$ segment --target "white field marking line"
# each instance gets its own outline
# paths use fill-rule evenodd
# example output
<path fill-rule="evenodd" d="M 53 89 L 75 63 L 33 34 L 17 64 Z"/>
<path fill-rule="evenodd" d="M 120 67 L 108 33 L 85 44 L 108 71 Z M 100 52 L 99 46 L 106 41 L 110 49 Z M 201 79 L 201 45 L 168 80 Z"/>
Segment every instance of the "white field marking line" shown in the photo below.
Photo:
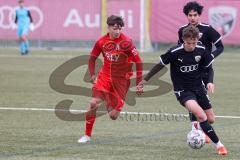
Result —
<path fill-rule="evenodd" d="M 50 108 L 22 108 L 6 107 L 0 107 L 0 110 L 6 110 L 23 111 L 46 111 L 53 112 L 57 111 L 68 112 L 68 110 L 58 110 Z M 136 115 L 165 115 L 168 116 L 166 115 L 171 115 L 180 116 L 178 115 L 184 116 L 188 116 L 190 115 L 175 113 L 164 113 L 158 112 L 160 113 L 154 112 L 120 112 L 121 114 Z M 232 119 L 240 119 L 240 116 L 225 116 L 221 115 L 217 116 L 218 115 L 214 116 L 217 118 Z M 74 112 L 83 113 L 88 111 L 86 110 L 78 110 L 70 109 L 70 112 Z M 98 113 L 105 113 L 105 111 L 98 111 Z"/>

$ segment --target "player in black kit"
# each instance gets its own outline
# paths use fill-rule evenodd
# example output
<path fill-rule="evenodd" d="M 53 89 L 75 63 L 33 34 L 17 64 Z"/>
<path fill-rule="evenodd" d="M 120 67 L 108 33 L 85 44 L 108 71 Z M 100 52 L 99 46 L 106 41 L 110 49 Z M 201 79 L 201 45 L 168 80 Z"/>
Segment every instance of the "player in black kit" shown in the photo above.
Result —
<path fill-rule="evenodd" d="M 220 55 L 223 51 L 224 47 L 222 43 L 222 38 L 220 34 L 212 27 L 209 25 L 204 23 L 200 23 L 200 17 L 202 13 L 203 7 L 198 3 L 194 1 L 193 2 L 189 2 L 184 6 L 183 11 L 185 15 L 186 15 L 189 22 L 189 23 L 181 27 L 178 32 L 179 39 L 178 42 L 179 44 L 183 43 L 182 34 L 183 29 L 189 26 L 190 25 L 194 26 L 198 28 L 200 32 L 199 37 L 199 42 L 202 43 L 212 56 L 215 58 Z M 205 86 L 212 94 L 214 91 L 213 77 L 212 75 L 212 79 L 209 79 L 209 77 L 208 72 L 213 75 L 214 74 L 214 70 L 213 70 L 212 66 L 210 66 L 210 70 L 207 72 L 203 72 L 202 75 L 202 79 Z M 198 129 L 200 128 L 196 118 L 193 114 L 189 113 L 189 116 L 192 123 L 192 129 Z M 213 123 L 215 119 L 215 116 L 212 108 L 207 111 L 206 112 L 208 119 L 209 123 Z M 206 143 L 210 142 L 207 136 Z M 214 51 L 213 49 L 212 45 L 213 47 L 214 45 Z"/>
<path fill-rule="evenodd" d="M 190 25 L 183 30 L 182 36 L 184 43 L 174 47 L 169 50 L 164 54 L 160 56 L 160 62 L 153 67 L 143 80 L 139 83 L 138 88 L 142 89 L 149 79 L 164 67 L 165 65 L 170 64 L 171 79 L 173 84 L 175 94 L 178 100 L 182 105 L 196 116 L 201 128 L 204 132 L 213 142 L 217 150 L 219 155 L 226 155 L 227 151 L 223 144 L 220 141 L 213 128 L 207 119 L 207 114 L 206 116 L 205 110 L 212 108 L 205 89 L 202 83 L 202 79 L 201 72 L 209 72 L 209 67 L 215 59 L 208 52 L 203 45 L 199 44 L 198 46 L 199 34 L 199 30 L 195 27 Z M 214 75 L 209 74 L 209 78 Z"/>

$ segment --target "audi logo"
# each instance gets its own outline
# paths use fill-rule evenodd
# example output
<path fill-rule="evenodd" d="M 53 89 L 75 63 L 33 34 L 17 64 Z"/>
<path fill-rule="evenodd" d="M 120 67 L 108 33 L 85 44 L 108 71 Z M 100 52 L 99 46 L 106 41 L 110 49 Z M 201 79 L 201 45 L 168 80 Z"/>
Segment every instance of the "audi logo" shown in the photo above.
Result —
<path fill-rule="evenodd" d="M 0 28 L 3 29 L 11 29 L 12 27 L 13 22 L 14 24 L 15 12 L 17 8 L 18 10 L 18 7 L 4 6 L 0 6 Z M 42 24 L 43 20 L 43 14 L 42 12 L 38 7 L 34 6 L 30 6 L 26 8 L 29 10 L 31 11 L 29 12 L 33 12 L 37 13 L 37 14 L 39 18 L 39 19 L 37 23 L 34 19 L 34 24 L 35 28 L 37 28 Z"/>
<path fill-rule="evenodd" d="M 195 65 L 183 66 L 180 67 L 180 71 L 183 72 L 190 72 L 194 71 L 198 69 L 198 64 Z"/>

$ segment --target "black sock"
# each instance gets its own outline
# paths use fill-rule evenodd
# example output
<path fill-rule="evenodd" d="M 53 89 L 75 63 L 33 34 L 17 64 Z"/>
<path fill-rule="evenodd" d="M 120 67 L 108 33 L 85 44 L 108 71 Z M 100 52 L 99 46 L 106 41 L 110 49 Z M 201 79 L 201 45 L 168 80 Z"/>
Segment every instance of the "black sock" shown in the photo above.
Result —
<path fill-rule="evenodd" d="M 215 132 L 213 128 L 209 123 L 207 120 L 203 122 L 200 122 L 200 125 L 205 134 L 214 142 L 212 143 L 216 143 L 215 144 L 219 142 L 219 139 Z"/>
<path fill-rule="evenodd" d="M 196 121 L 197 121 L 197 119 L 195 115 L 193 114 L 191 113 L 193 112 L 189 112 L 189 118 L 191 122 Z"/>

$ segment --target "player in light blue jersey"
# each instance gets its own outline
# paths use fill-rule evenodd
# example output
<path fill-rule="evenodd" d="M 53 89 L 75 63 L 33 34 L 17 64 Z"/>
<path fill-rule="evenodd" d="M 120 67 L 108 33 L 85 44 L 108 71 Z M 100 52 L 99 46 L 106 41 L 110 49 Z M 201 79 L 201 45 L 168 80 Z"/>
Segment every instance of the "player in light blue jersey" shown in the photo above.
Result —
<path fill-rule="evenodd" d="M 28 54 L 29 50 L 29 42 L 27 38 L 29 29 L 33 31 L 34 30 L 33 21 L 30 11 L 24 7 L 24 0 L 19 0 L 19 7 L 16 11 L 16 14 L 15 23 L 13 27 L 13 29 L 16 29 L 18 25 L 18 33 L 17 33 L 19 38 L 20 48 L 21 55 L 25 55 Z"/>

